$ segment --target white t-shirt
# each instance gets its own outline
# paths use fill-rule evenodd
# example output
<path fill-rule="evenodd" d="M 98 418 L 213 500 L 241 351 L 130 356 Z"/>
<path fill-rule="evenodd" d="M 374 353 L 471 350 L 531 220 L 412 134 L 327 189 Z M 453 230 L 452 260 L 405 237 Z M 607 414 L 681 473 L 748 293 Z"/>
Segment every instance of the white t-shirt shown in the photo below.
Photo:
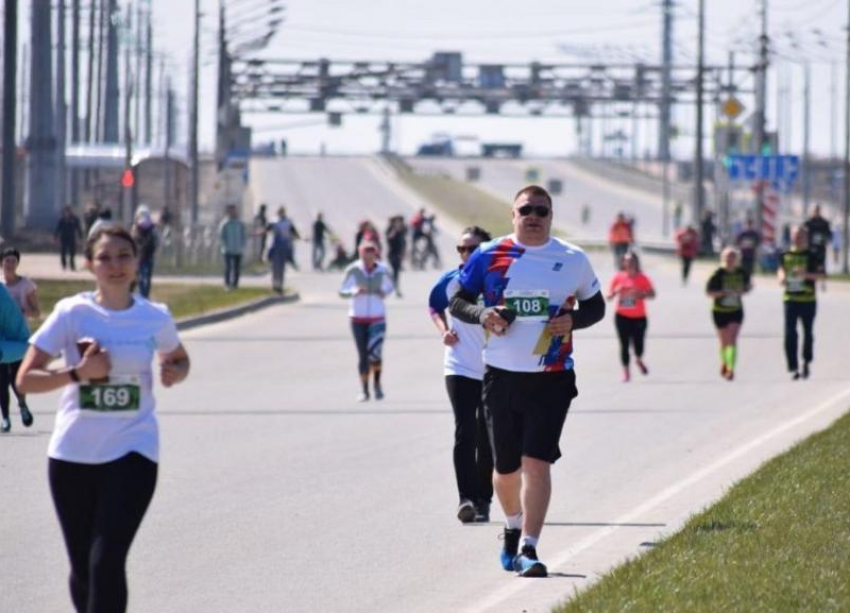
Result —
<path fill-rule="evenodd" d="M 59 301 L 50 316 L 29 341 L 32 345 L 53 356 L 63 355 L 67 364 L 78 364 L 81 358 L 76 343 L 83 338 L 94 339 L 110 354 L 111 366 L 109 385 L 138 386 L 138 409 L 115 411 L 102 411 L 80 408 L 81 388 L 89 382 L 65 385 L 48 450 L 49 458 L 87 464 L 105 463 L 118 459 L 131 452 L 137 452 L 153 461 L 158 461 L 159 443 L 157 419 L 154 414 L 155 402 L 152 392 L 153 376 L 152 364 L 155 352 L 165 354 L 174 351 L 180 344 L 175 323 L 165 305 L 153 303 L 135 294 L 132 307 L 121 311 L 111 311 L 94 302 L 94 292 L 85 292 Z"/>
<path fill-rule="evenodd" d="M 481 381 L 484 375 L 483 349 L 485 340 L 483 327 L 479 324 L 468 324 L 454 319 L 448 311 L 448 306 L 452 298 L 459 288 L 458 277 L 460 273 L 460 269 L 454 269 L 443 274 L 433 288 L 429 300 L 429 306 L 432 313 L 439 312 L 445 313 L 449 329 L 454 330 L 458 339 L 456 345 L 445 347 L 444 366 L 444 376 L 457 375 Z"/>
<path fill-rule="evenodd" d="M 517 312 L 518 316 L 503 336 L 490 335 L 484 350 L 484 360 L 487 365 L 515 372 L 536 372 L 559 371 L 573 368 L 572 349 L 572 338 L 551 337 L 546 328 L 548 321 L 562 309 L 573 309 L 568 300 L 587 300 L 600 291 L 600 285 L 586 255 L 580 248 L 554 238 L 542 246 L 521 245 L 512 234 L 481 245 L 464 266 L 459 278 L 460 285 L 464 290 L 477 296 L 482 294 L 486 306 L 503 305 Z"/>

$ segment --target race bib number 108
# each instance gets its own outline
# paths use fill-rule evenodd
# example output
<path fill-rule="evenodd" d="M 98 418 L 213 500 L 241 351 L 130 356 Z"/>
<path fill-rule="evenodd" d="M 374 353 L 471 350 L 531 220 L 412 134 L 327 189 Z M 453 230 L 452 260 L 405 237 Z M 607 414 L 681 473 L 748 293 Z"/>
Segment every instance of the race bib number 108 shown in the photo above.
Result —
<path fill-rule="evenodd" d="M 505 306 L 516 313 L 518 321 L 547 321 L 549 318 L 549 294 L 548 290 L 506 290 L 504 294 L 505 302 Z"/>

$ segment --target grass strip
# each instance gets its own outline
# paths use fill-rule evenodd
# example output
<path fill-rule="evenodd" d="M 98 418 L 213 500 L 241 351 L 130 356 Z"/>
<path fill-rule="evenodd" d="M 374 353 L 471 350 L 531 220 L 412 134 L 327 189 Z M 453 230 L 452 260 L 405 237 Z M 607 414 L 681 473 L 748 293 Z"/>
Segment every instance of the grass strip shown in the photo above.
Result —
<path fill-rule="evenodd" d="M 489 231 L 494 236 L 500 236 L 512 232 L 510 213 L 510 203 L 494 197 L 485 191 L 473 185 L 455 180 L 448 176 L 435 174 L 418 174 L 400 159 L 388 158 L 400 181 L 432 205 L 453 219 L 462 226 L 478 225 Z"/>
<path fill-rule="evenodd" d="M 175 319 L 198 315 L 228 307 L 234 306 L 269 296 L 271 292 L 267 288 L 243 287 L 229 292 L 219 285 L 159 283 L 154 282 L 151 297 L 153 301 L 167 304 Z M 84 291 L 94 290 L 94 281 L 35 279 L 38 289 L 39 302 L 42 310 L 42 318 L 30 323 L 32 331 L 38 328 L 60 299 Z"/>
<path fill-rule="evenodd" d="M 822 613 L 850 611 L 850 442 L 850 412 L 827 429 L 808 438 L 784 454 L 764 464 L 758 471 L 736 484 L 719 502 L 691 519 L 680 532 L 666 539 L 650 552 L 624 564 L 572 600 L 556 608 L 556 613 L 648 613 L 667 612 L 708 613 L 745 611 L 749 613 L 803 612 Z"/>

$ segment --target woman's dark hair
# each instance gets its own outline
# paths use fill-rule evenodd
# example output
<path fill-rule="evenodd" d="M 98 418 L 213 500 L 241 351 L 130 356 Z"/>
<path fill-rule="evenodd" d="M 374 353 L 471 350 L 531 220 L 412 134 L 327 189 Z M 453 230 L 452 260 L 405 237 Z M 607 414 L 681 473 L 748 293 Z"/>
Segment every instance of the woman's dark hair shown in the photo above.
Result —
<path fill-rule="evenodd" d="M 622 264 L 621 269 L 626 271 L 626 259 L 629 258 L 635 263 L 635 269 L 637 273 L 641 273 L 642 271 L 640 259 L 637 253 L 629 249 L 622 257 Z"/>
<path fill-rule="evenodd" d="M 19 250 L 13 247 L 8 247 L 1 250 L 0 253 L 0 262 L 6 258 L 11 256 L 16 258 L 19 263 L 21 259 L 21 256 Z"/>
<path fill-rule="evenodd" d="M 96 228 L 87 238 L 84 253 L 86 259 L 90 261 L 93 260 L 94 248 L 98 241 L 104 236 L 118 238 L 124 240 L 130 244 L 134 256 L 138 255 L 137 247 L 136 243 L 131 234 L 125 227 L 119 224 L 109 223 L 105 223 Z"/>
<path fill-rule="evenodd" d="M 478 226 L 469 226 L 462 231 L 461 236 L 469 234 L 477 238 L 482 242 L 487 242 L 493 239 L 489 232 Z"/>

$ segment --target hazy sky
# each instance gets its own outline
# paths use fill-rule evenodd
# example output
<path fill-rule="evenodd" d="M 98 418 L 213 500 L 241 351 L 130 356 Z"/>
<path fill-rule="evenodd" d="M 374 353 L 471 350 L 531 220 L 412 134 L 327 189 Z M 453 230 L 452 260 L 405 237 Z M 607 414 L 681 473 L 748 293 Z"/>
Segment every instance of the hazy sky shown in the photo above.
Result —
<path fill-rule="evenodd" d="M 569 0 L 286 0 L 286 20 L 266 56 L 300 59 L 426 60 L 435 51 L 461 51 L 467 60 L 495 62 L 566 61 L 578 59 L 561 51 L 565 46 L 587 57 L 615 62 L 638 56 L 657 64 L 660 58 L 661 0 L 596 0 L 592 2 Z M 839 81 L 843 81 L 844 29 L 850 0 L 768 0 L 771 35 L 779 52 L 800 60 L 807 58 L 817 61 L 812 72 L 812 149 L 824 154 L 830 151 L 830 59 L 839 63 Z M 528 152 L 565 155 L 575 147 L 572 119 L 419 118 L 409 116 L 394 121 L 394 146 L 408 153 L 436 132 L 478 136 L 483 140 L 524 141 Z M 759 0 L 706 0 L 708 61 L 725 65 L 729 48 L 736 47 L 740 64 L 752 64 L 751 50 L 757 36 Z M 370 152 L 379 149 L 378 118 L 346 116 L 343 128 L 316 127 L 257 132 L 255 140 L 287 138 L 292 151 L 315 152 L 323 142 L 330 152 Z M 192 35 L 192 0 L 153 0 L 158 48 L 169 57 L 169 72 L 181 93 L 186 91 Z M 781 60 L 778 72 L 773 64 L 768 112 L 769 127 L 790 124 L 788 116 L 794 119 L 790 141 L 792 153 L 802 149 L 802 67 Z M 203 146 L 209 148 L 214 140 L 215 54 L 218 0 L 202 0 L 204 62 L 201 125 Z M 678 0 L 674 30 L 677 64 L 695 62 L 697 0 Z M 307 116 L 250 116 L 246 119 L 258 128 L 303 123 Z M 776 74 L 792 83 L 791 94 L 782 106 L 784 119 L 777 113 Z M 678 108 L 674 120 L 685 135 L 693 132 L 692 107 Z M 680 156 L 689 157 L 694 142 L 684 135 L 674 146 Z M 229 5 L 256 4 L 256 0 L 230 0 Z M 842 145 L 843 122 L 838 121 L 839 151 Z M 654 134 L 640 136 L 654 148 Z M 837 96 L 843 106 L 844 90 L 840 82 Z M 749 113 L 753 100 L 742 98 Z M 799 48 L 795 51 L 789 32 L 796 38 Z"/>

